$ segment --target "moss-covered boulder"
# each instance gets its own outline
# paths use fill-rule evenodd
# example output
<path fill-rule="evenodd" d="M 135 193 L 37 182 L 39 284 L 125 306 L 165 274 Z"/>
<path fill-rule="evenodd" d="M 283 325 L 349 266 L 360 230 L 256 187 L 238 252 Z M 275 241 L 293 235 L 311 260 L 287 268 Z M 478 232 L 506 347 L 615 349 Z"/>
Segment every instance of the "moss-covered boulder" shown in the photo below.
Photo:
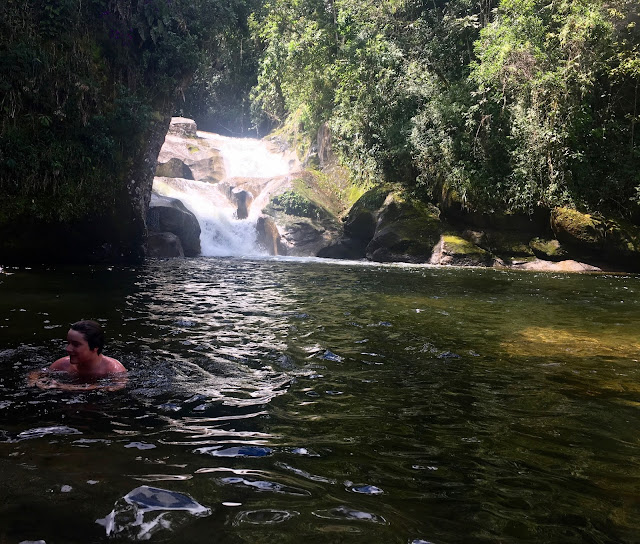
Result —
<path fill-rule="evenodd" d="M 429 262 L 434 245 L 439 241 L 442 230 L 438 207 L 409 199 L 404 195 L 398 192 L 389 193 L 379 211 L 374 235 L 365 250 L 368 259 L 380 262 L 412 262 L 416 263 Z"/>
<path fill-rule="evenodd" d="M 343 236 L 333 243 L 323 249 L 318 253 L 318 257 L 342 259 L 365 259 L 367 246 L 374 236 L 380 209 L 392 189 L 388 186 L 381 186 L 366 191 L 353 205 L 343 220 Z"/>
<path fill-rule="evenodd" d="M 467 240 L 455 234 L 447 233 L 442 235 L 433 250 L 432 256 L 430 260 L 431 264 L 465 266 L 492 266 L 495 262 L 494 257 L 487 251 Z"/>
<path fill-rule="evenodd" d="M 529 246 L 534 255 L 539 259 L 550 261 L 561 261 L 567 258 L 567 251 L 557 239 L 547 239 L 536 237 L 529 242 Z"/>
<path fill-rule="evenodd" d="M 564 207 L 558 207 L 553 210 L 551 216 L 551 225 L 555 235 L 560 242 L 573 246 L 593 251 L 602 249 L 604 245 L 604 239 L 606 228 L 602 221 L 589 214 L 582 213 L 576 210 Z"/>
<path fill-rule="evenodd" d="M 622 265 L 626 268 L 633 270 L 640 270 L 640 226 L 631 223 L 616 219 L 600 217 L 590 214 L 585 214 L 573 209 L 565 208 L 557 208 L 552 211 L 551 224 L 554 232 L 558 240 L 580 256 L 584 256 L 593 261 L 609 262 Z"/>

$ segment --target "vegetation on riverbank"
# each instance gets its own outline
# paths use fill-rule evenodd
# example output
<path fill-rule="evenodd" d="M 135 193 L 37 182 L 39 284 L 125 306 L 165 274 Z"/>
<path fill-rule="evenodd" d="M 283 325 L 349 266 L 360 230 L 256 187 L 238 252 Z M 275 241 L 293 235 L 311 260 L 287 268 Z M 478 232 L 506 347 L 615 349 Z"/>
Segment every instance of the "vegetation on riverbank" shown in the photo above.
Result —
<path fill-rule="evenodd" d="M 640 220 L 640 150 L 636 126 L 639 120 L 640 34 L 637 3 L 631 0 L 542 2 L 537 0 L 496 0 L 479 3 L 457 0 L 432 3 L 403 0 L 364 1 L 272 0 L 252 17 L 253 36 L 262 44 L 259 78 L 252 95 L 255 114 L 281 124 L 296 116 L 300 130 L 312 140 L 320 123 L 330 124 L 335 149 L 357 177 L 376 183 L 385 180 L 400 182 L 421 198 L 441 199 L 444 193 L 469 209 L 533 212 L 536 208 L 562 206 Z"/>
<path fill-rule="evenodd" d="M 140 246 L 144 232 L 143 206 L 149 192 L 154 163 L 178 97 L 188 85 L 204 55 L 211 55 L 237 20 L 236 7 L 245 5 L 242 0 L 221 4 L 213 0 L 89 0 L 5 0 L 0 6 L 0 188 L 4 198 L 0 200 L 1 254 L 11 256 L 41 247 L 62 255 L 71 244 L 69 239 L 56 242 L 55 237 L 75 236 L 80 243 L 82 231 L 93 237 L 95 245 L 126 245 L 130 239 Z M 38 244 L 38 239 L 51 237 L 45 244 Z M 124 248 L 115 248 L 113 254 L 126 252 Z"/>

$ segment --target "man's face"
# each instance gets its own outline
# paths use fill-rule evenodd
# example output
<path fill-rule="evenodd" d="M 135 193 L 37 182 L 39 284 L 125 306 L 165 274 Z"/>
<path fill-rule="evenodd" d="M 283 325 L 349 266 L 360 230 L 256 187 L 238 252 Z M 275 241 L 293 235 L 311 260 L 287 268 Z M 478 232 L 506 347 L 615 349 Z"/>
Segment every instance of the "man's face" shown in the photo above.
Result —
<path fill-rule="evenodd" d="M 70 364 L 75 365 L 81 365 L 94 359 L 97 354 L 98 349 L 97 347 L 91 350 L 84 336 L 81 332 L 70 329 L 67 336 L 67 342 L 66 351 L 70 358 Z"/>

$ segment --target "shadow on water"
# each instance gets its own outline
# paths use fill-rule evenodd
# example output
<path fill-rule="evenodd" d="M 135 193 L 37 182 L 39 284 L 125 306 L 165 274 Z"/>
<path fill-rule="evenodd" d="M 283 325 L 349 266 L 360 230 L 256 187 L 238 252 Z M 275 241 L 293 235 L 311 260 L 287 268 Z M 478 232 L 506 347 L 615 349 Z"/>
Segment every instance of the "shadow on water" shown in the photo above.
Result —
<path fill-rule="evenodd" d="M 0 494 L 0 541 L 92 542 L 145 540 L 172 542 L 240 542 L 437 542 L 634 542 L 638 534 L 640 455 L 638 443 L 640 297 L 636 276 L 580 276 L 280 260 L 196 259 L 152 262 L 140 268 L 4 270 L 0 277 L 0 395 L 0 436 L 2 487 Z M 25 375 L 62 355 L 68 323 L 91 316 L 103 320 L 108 336 L 107 352 L 129 367 L 129 384 L 123 391 L 75 393 L 26 388 Z"/>

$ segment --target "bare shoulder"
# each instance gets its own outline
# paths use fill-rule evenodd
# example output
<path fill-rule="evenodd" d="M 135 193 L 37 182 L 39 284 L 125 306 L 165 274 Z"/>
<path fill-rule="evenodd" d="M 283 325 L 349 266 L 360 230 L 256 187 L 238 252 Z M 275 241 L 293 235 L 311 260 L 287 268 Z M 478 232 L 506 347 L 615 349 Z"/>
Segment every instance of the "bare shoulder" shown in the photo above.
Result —
<path fill-rule="evenodd" d="M 69 371 L 71 366 L 69 356 L 67 356 L 56 360 L 51 366 L 50 364 L 49 370 Z"/>
<path fill-rule="evenodd" d="M 103 359 L 106 364 L 106 368 L 109 373 L 122 373 L 127 372 L 127 369 L 117 360 L 111 357 L 103 356 Z"/>

